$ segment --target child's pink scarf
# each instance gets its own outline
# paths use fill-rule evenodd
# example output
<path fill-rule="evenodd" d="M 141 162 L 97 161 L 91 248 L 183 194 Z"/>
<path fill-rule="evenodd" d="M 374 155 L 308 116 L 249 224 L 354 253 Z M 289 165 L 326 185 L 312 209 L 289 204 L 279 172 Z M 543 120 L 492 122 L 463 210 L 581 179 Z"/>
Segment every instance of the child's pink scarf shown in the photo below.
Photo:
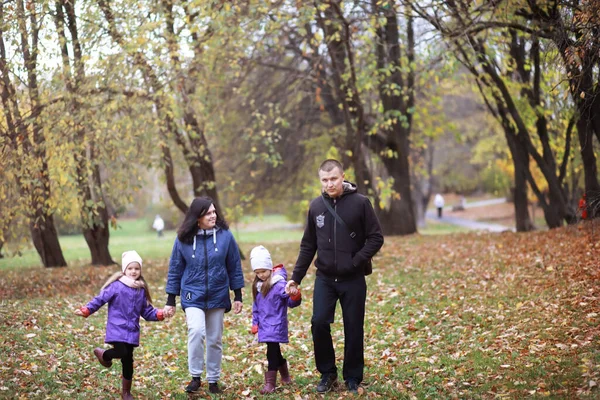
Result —
<path fill-rule="evenodd" d="M 144 282 L 141 280 L 135 280 L 125 275 L 120 278 L 119 277 L 119 281 L 128 286 L 134 288 L 144 288 Z"/>

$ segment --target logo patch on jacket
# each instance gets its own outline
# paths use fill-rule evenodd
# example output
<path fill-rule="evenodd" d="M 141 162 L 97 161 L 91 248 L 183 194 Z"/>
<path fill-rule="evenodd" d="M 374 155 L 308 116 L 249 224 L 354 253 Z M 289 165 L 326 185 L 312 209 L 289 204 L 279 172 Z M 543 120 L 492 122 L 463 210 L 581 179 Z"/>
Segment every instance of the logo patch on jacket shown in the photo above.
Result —
<path fill-rule="evenodd" d="M 325 220 L 325 216 L 323 213 L 322 215 L 318 215 L 316 218 L 316 224 L 318 228 L 322 228 L 324 225 Z"/>

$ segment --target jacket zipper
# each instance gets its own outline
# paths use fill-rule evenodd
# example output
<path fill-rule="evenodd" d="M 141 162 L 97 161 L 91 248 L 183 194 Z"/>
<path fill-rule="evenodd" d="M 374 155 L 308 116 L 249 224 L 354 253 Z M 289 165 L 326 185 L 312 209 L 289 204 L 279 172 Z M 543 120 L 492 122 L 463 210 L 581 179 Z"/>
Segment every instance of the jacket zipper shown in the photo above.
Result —
<path fill-rule="evenodd" d="M 208 278 L 208 269 L 209 271 L 208 255 L 206 241 L 207 239 L 206 230 L 204 230 L 204 240 L 205 264 L 205 309 L 208 309 L 208 285 L 209 287 Z"/>
<path fill-rule="evenodd" d="M 335 218 L 333 218 L 334 230 L 334 262 L 336 273 L 336 275 L 338 275 L 337 253 L 337 222 Z M 334 210 L 337 214 L 337 203 L 336 199 L 333 199 L 334 206 Z M 336 283 L 337 281 L 337 277 L 335 279 Z"/>

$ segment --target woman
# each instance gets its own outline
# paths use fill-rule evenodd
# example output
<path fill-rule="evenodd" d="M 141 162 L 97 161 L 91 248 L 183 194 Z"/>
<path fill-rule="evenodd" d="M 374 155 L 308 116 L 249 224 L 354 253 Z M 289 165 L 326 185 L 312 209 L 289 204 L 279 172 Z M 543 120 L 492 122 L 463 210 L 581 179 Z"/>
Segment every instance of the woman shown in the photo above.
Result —
<path fill-rule="evenodd" d="M 233 313 L 239 314 L 242 309 L 242 294 L 241 289 L 244 285 L 240 256 L 237 244 L 225 221 L 216 212 L 212 199 L 205 197 L 200 197 L 193 200 L 178 231 L 170 259 L 166 288 L 168 299 L 164 311 L 169 317 L 175 313 L 175 297 L 180 294 L 182 308 L 185 312 L 188 331 L 188 365 L 192 379 L 185 390 L 190 393 L 197 392 L 201 385 L 201 376 L 205 368 L 210 393 L 220 393 L 218 382 L 220 377 L 222 356 L 222 340 L 224 313 L 230 311 L 232 307 L 229 293 L 230 289 L 234 291 Z M 206 340 L 206 369 L 204 358 Z"/>

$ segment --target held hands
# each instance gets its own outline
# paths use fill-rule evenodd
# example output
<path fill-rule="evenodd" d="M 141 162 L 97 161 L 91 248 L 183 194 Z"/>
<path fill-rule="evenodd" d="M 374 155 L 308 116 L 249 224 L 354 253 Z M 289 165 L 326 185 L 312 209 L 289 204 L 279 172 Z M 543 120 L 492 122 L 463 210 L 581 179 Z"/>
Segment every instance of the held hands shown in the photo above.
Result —
<path fill-rule="evenodd" d="M 83 312 L 79 309 L 76 309 L 74 313 L 79 316 L 84 316 Z"/>
<path fill-rule="evenodd" d="M 239 314 L 242 310 L 242 302 L 240 301 L 234 301 L 233 304 L 233 310 L 235 314 Z"/>
<path fill-rule="evenodd" d="M 291 296 L 295 296 L 298 294 L 299 288 L 298 290 L 298 285 L 295 281 L 291 280 L 287 282 L 285 289 L 286 294 L 290 295 Z"/>
<path fill-rule="evenodd" d="M 165 306 L 163 309 L 163 313 L 165 317 L 166 318 L 170 318 L 174 316 L 175 315 L 176 307 L 174 306 L 165 305 Z"/>
<path fill-rule="evenodd" d="M 174 306 L 165 305 L 163 309 L 163 313 L 165 317 L 166 318 L 170 318 L 174 316 L 176 311 L 176 307 Z M 239 314 L 242 310 L 242 302 L 236 300 L 233 304 L 233 310 L 235 314 Z"/>

